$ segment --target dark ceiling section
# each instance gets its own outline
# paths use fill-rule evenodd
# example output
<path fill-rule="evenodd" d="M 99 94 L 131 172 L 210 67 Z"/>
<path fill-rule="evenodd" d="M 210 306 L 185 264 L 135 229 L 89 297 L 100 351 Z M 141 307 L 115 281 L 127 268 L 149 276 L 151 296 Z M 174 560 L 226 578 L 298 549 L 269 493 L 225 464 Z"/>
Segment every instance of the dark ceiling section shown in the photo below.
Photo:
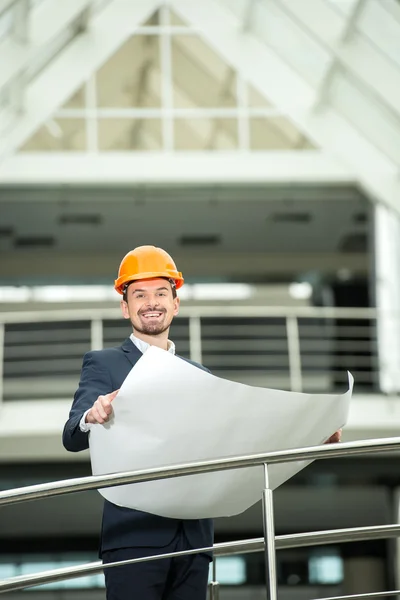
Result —
<path fill-rule="evenodd" d="M 339 248 L 341 252 L 362 253 L 367 252 L 368 246 L 368 237 L 366 232 L 352 232 L 345 236 L 341 239 Z"/>
<path fill-rule="evenodd" d="M 70 214 L 62 214 L 59 216 L 58 223 L 61 225 L 83 225 L 96 226 L 101 224 L 103 219 L 101 214 L 86 214 L 72 213 Z"/>
<path fill-rule="evenodd" d="M 50 236 L 27 236 L 25 237 L 16 237 L 14 240 L 14 246 L 17 248 L 29 248 L 27 249 L 36 248 L 44 248 L 53 247 L 56 242 L 55 238 Z"/>
<path fill-rule="evenodd" d="M 357 188 L 346 186 L 320 186 L 316 184 L 300 186 L 227 185 L 106 187 L 18 187 L 0 188 L 0 256 L 5 269 L 0 268 L 0 281 L 7 281 L 19 268 L 18 260 L 27 252 L 41 256 L 43 271 L 51 278 L 51 271 L 58 272 L 55 262 L 64 260 L 65 275 L 70 281 L 79 270 L 86 281 L 94 282 L 109 278 L 121 256 L 137 245 L 151 244 L 164 247 L 196 277 L 238 278 L 258 276 L 261 280 L 287 271 L 291 277 L 302 271 L 314 269 L 313 264 L 302 263 L 302 257 L 309 257 L 316 263 L 326 255 L 325 268 L 336 268 L 332 256 L 347 254 L 359 255 L 367 252 L 371 205 Z M 33 278 L 40 275 L 37 265 L 30 273 Z M 357 263 L 364 269 L 367 261 Z M 10 265 L 7 271 L 5 258 Z"/>
<path fill-rule="evenodd" d="M 179 242 L 181 246 L 186 246 L 186 247 L 190 246 L 194 247 L 199 246 L 203 247 L 206 246 L 213 246 L 217 245 L 221 243 L 221 237 L 217 235 L 211 235 L 206 234 L 202 235 L 185 235 L 180 238 Z"/>
<path fill-rule="evenodd" d="M 279 212 L 271 215 L 272 221 L 276 223 L 300 223 L 298 224 L 311 223 L 313 216 L 311 212 L 290 212 L 282 213 L 284 212 Z"/>

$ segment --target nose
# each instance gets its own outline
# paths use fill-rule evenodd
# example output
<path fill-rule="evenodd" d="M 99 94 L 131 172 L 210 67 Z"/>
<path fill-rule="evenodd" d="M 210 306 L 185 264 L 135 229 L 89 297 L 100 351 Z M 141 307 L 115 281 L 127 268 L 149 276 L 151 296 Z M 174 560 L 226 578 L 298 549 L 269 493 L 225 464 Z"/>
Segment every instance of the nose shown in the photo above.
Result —
<path fill-rule="evenodd" d="M 159 298 L 156 296 L 152 297 L 149 297 L 146 303 L 149 308 L 154 308 L 159 305 Z"/>

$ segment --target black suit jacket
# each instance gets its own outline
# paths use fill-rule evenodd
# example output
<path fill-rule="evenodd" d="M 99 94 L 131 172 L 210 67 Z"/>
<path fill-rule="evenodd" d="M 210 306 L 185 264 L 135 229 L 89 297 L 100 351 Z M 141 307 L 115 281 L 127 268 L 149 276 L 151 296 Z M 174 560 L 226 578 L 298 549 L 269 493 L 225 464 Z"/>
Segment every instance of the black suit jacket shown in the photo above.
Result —
<path fill-rule="evenodd" d="M 164 547 L 171 542 L 181 525 L 190 544 L 194 548 L 211 546 L 213 542 L 213 523 L 211 519 L 193 520 L 181 520 L 171 519 L 117 506 L 105 500 L 103 514 L 101 544 L 101 551 L 127 547 Z M 104 395 L 120 388 L 123 382 L 132 368 L 140 358 L 142 354 L 129 337 L 121 346 L 87 353 L 84 357 L 79 387 L 75 394 L 71 410 L 63 432 L 63 444 L 68 451 L 77 452 L 88 448 L 88 434 L 81 431 L 79 425 L 84 412 L 91 407 L 99 395 Z M 197 367 L 204 369 L 201 365 L 188 360 Z"/>

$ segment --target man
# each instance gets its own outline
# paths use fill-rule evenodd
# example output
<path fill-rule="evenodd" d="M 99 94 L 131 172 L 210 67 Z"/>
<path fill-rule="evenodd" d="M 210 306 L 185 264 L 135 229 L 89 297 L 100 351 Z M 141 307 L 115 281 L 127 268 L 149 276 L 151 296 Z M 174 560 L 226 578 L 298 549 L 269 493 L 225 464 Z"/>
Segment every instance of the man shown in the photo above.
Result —
<path fill-rule="evenodd" d="M 112 405 L 120 387 L 130 371 L 150 345 L 155 345 L 168 352 L 175 353 L 175 346 L 168 338 L 170 326 L 174 316 L 178 315 L 179 301 L 176 292 L 185 282 L 172 259 L 163 249 L 143 245 L 128 253 L 121 262 L 115 288 L 122 296 L 121 305 L 123 316 L 131 321 L 133 333 L 120 347 L 88 352 L 84 358 L 80 382 L 63 435 L 65 449 L 76 452 L 88 448 L 88 434 L 92 425 L 106 423 L 112 412 Z M 104 506 L 100 552 L 104 563 L 116 562 L 133 558 L 195 548 L 210 547 L 213 543 L 213 524 L 211 519 L 195 520 L 175 520 L 117 506 L 105 500 Z M 148 562 L 105 569 L 107 600 L 206 600 L 208 569 L 211 556 L 202 553 L 189 556 Z M 340 432 L 336 432 L 327 442 L 340 441 Z M 196 363 L 191 363 L 200 368 L 205 368 Z"/>
<path fill-rule="evenodd" d="M 176 292 L 183 284 L 184 280 L 171 257 L 162 249 L 151 246 L 141 246 L 129 252 L 121 262 L 115 288 L 122 296 L 121 305 L 123 316 L 131 321 L 133 333 L 120 347 L 88 352 L 84 358 L 80 381 L 63 435 L 63 443 L 66 449 L 73 452 L 88 449 L 88 434 L 93 424 L 103 424 L 110 418 L 113 403 L 120 387 L 130 371 L 151 344 L 175 354 L 175 346 L 168 338 L 171 322 L 179 310 L 179 299 Z M 100 553 L 105 564 L 142 556 L 147 556 L 195 548 L 210 547 L 213 543 L 213 523 L 211 519 L 195 520 L 175 520 L 117 506 L 105 500 L 103 516 Z M 189 556 L 171 559 L 165 559 L 106 569 L 105 576 L 108 600 L 206 600 L 208 573 L 211 556 L 202 553 Z M 201 365 L 189 361 L 199 368 L 204 369 Z"/>

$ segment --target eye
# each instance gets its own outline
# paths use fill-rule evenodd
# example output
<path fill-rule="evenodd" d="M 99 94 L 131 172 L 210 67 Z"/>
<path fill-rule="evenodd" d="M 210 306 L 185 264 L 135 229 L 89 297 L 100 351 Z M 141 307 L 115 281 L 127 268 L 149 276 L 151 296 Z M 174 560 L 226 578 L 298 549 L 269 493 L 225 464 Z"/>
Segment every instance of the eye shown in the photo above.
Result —
<path fill-rule="evenodd" d="M 165 292 L 161 292 L 157 295 L 162 296 L 166 296 L 166 293 Z"/>
<path fill-rule="evenodd" d="M 143 294 L 139 293 L 141 294 L 136 294 L 136 296 L 135 297 L 139 299 L 144 297 L 144 294 Z"/>

